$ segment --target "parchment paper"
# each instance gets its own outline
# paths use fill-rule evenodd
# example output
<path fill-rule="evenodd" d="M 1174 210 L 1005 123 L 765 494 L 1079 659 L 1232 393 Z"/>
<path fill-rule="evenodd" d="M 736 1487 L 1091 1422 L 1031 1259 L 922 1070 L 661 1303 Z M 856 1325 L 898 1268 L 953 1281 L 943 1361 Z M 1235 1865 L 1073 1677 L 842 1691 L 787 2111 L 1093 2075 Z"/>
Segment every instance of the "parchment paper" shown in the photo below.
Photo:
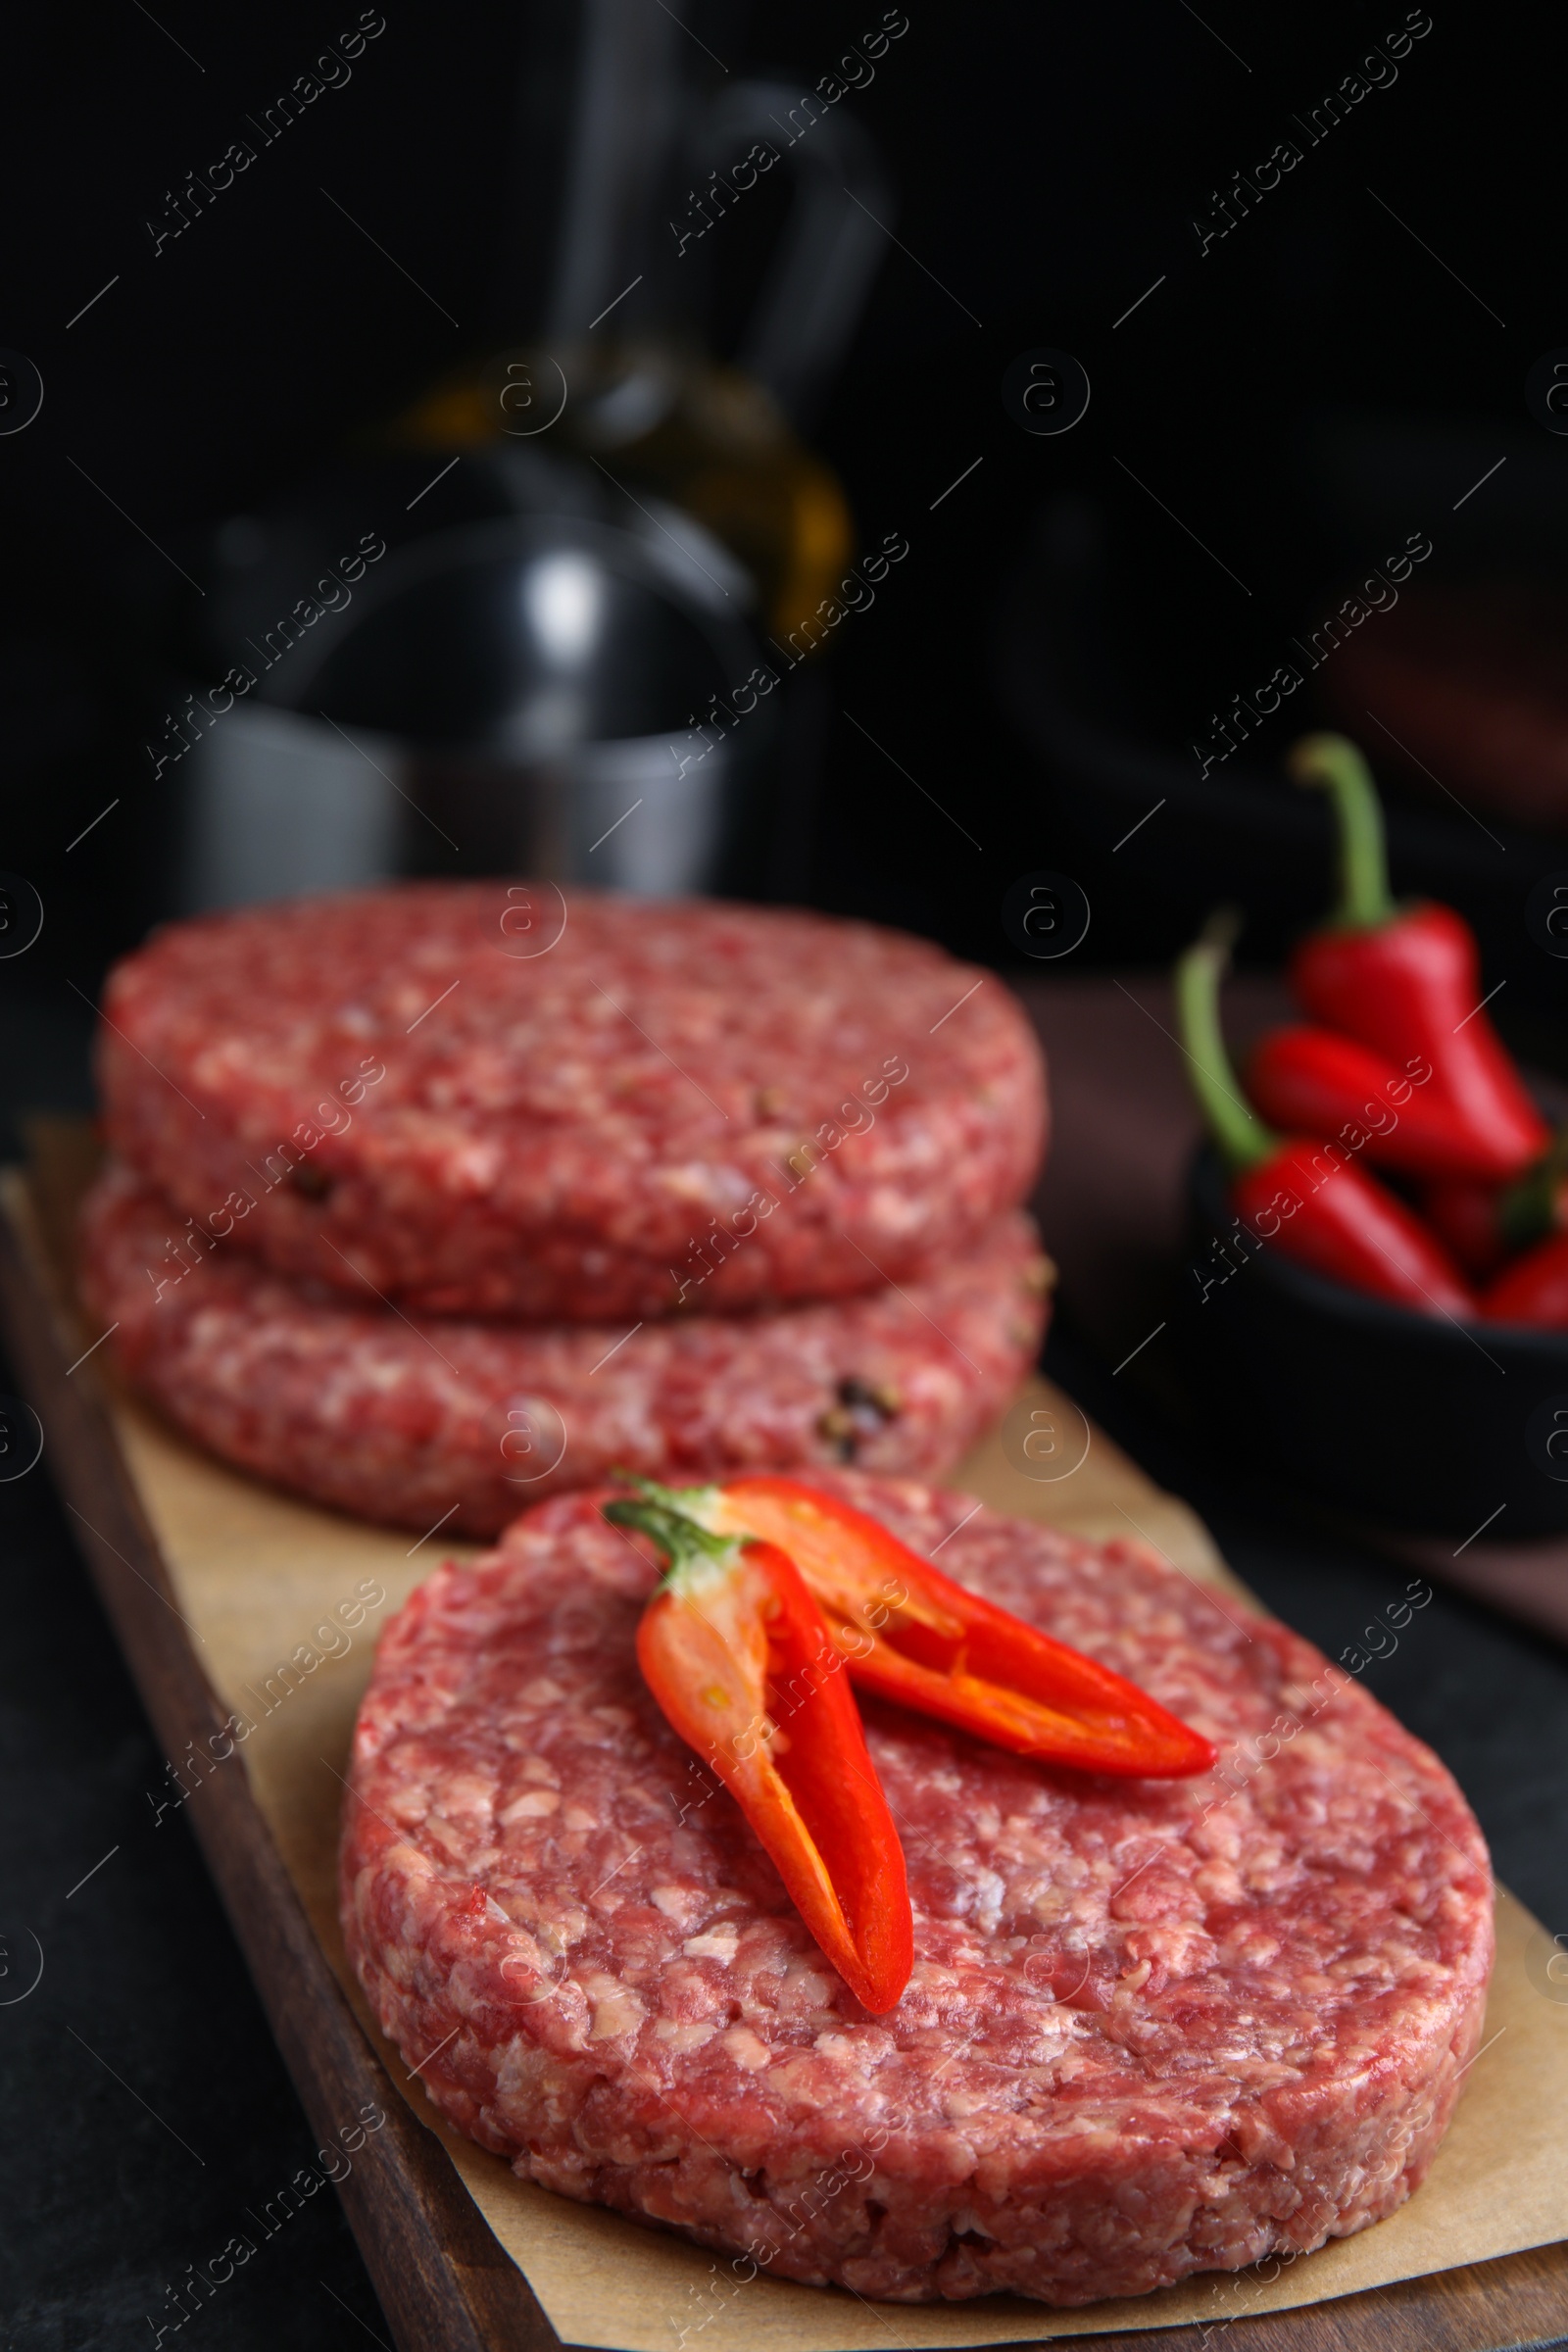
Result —
<path fill-rule="evenodd" d="M 472 1556 L 474 1548 L 375 1530 L 288 1498 L 202 1455 L 118 1387 L 98 1358 L 82 1371 L 100 1381 L 201 1661 L 222 1700 L 257 1727 L 219 1771 L 244 1770 L 328 1957 L 409 2103 L 440 2137 L 498 2240 L 520 2267 L 564 2341 L 626 2352 L 829 2352 L 1010 2343 L 1242 2317 L 1312 2303 L 1568 2237 L 1568 2001 L 1545 1972 L 1552 1948 L 1530 1915 L 1504 1893 L 1498 1901 L 1498 1955 L 1483 2043 L 1449 2134 L 1424 2188 L 1393 2219 L 1289 2266 L 1204 2276 L 1151 2296 L 1065 2313 L 1004 2296 L 933 2307 L 871 2303 L 840 2289 L 806 2287 L 761 2276 L 743 2283 L 723 2257 L 518 2181 L 506 2165 L 451 2132 L 372 2023 L 345 1963 L 335 1910 L 334 1856 L 349 1739 L 379 1628 L 442 1556 Z M 1142 1534 L 1180 1573 L 1241 1592 L 1195 1515 L 1155 1487 L 1060 1393 L 1037 1381 L 953 1480 L 996 1509 L 1099 1536 Z M 152 1801 L 201 1803 L 201 1777 L 188 1766 L 163 1783 Z"/>

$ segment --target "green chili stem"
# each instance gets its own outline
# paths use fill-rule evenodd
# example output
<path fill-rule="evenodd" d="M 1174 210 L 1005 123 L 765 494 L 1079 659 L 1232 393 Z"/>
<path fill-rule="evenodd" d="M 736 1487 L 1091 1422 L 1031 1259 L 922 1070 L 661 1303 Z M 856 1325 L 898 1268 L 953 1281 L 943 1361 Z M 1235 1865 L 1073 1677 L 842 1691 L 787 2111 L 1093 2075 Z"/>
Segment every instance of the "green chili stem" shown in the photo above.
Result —
<path fill-rule="evenodd" d="M 1568 1176 L 1568 1135 L 1560 1136 L 1540 1159 L 1500 1195 L 1497 1225 L 1504 1240 L 1514 1249 L 1524 1248 L 1553 1229 L 1558 1194 Z"/>
<path fill-rule="evenodd" d="M 1389 888 L 1383 815 L 1378 794 L 1362 755 L 1347 737 L 1323 732 L 1299 740 L 1287 758 L 1290 773 L 1298 784 L 1327 790 L 1334 801 L 1338 826 L 1341 896 L 1332 921 L 1338 928 L 1373 929 L 1391 920 L 1397 911 Z"/>
<path fill-rule="evenodd" d="M 657 1500 L 634 1496 L 616 1497 L 603 1505 L 603 1516 L 614 1525 L 639 1531 L 652 1539 L 667 1558 L 664 1584 L 672 1586 L 698 1566 L 725 1564 L 740 1547 L 738 1538 L 713 1535 L 683 1514 Z"/>
<path fill-rule="evenodd" d="M 1220 1153 L 1234 1172 L 1257 1164 L 1276 1149 L 1279 1139 L 1256 1117 L 1243 1098 L 1224 1041 L 1219 1005 L 1219 982 L 1228 965 L 1235 919 L 1222 916 L 1212 919 L 1202 935 L 1179 959 L 1175 973 L 1175 994 L 1181 1041 L 1188 1058 L 1190 1079 Z"/>

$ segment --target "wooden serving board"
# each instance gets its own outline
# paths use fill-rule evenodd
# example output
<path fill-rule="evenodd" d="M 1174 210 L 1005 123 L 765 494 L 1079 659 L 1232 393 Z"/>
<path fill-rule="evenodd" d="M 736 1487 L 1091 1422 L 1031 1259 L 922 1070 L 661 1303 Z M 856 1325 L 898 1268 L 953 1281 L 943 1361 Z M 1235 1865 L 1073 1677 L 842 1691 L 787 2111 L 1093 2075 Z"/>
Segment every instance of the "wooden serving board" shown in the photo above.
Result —
<path fill-rule="evenodd" d="M 168 1757 L 222 1739 L 238 1668 L 250 1625 L 286 1590 L 299 1621 L 369 1567 L 387 1589 L 352 1658 L 290 1697 L 287 1740 L 258 1741 L 198 1781 L 188 1813 L 311 2122 L 322 2139 L 372 2099 L 387 2114 L 374 2164 L 357 2164 L 338 2188 L 401 2352 L 547 2352 L 562 2341 L 677 2352 L 680 2325 L 647 2316 L 685 2308 L 684 2270 L 712 2267 L 696 2249 L 516 2184 L 507 2168 L 449 2133 L 365 2013 L 343 1965 L 330 1893 L 331 1808 L 297 1786 L 307 1752 L 332 1772 L 379 1623 L 440 1553 L 300 1505 L 206 1460 L 118 1391 L 68 1303 L 74 1206 L 92 1160 L 83 1130 L 45 1130 L 31 1183 L 7 1172 L 0 1224 L 0 1312 L 17 1374 L 43 1424 L 50 1466 L 77 1521 L 92 1574 Z M 1463 2196 L 1462 2150 L 1450 2192 L 1434 2180 L 1394 2222 L 1306 2259 L 1284 2285 L 1251 2272 L 1080 2315 L 994 2299 L 958 2307 L 881 2307 L 771 2280 L 697 2341 L 697 2352 L 732 2352 L 764 2336 L 776 2352 L 828 2352 L 828 2347 L 989 2344 L 1107 2330 L 1147 2352 L 1186 2352 L 1223 2327 L 1235 2351 L 1496 2352 L 1568 2334 L 1568 2248 L 1559 2242 L 1449 2268 L 1487 2184 Z M 1097 1535 L 1139 1533 L 1185 1574 L 1238 1591 L 1198 1520 L 1149 1482 L 1061 1394 L 1036 1382 L 954 1480 L 995 1506 Z M 1568 2010 L 1519 1989 L 1533 1922 L 1505 1902 L 1507 2069 L 1470 2108 L 1479 2132 L 1486 2100 L 1518 2123 L 1517 2232 L 1489 2240 L 1521 2247 L 1568 2229 L 1561 2180 L 1540 2178 L 1568 2094 Z M 626 2278 L 642 2281 L 641 2316 L 632 2312 Z M 330 1561 L 326 1586 L 298 1563 Z M 1270 2310 L 1286 2291 L 1306 2299 Z M 1439 2167 L 1461 2141 L 1457 2124 Z"/>

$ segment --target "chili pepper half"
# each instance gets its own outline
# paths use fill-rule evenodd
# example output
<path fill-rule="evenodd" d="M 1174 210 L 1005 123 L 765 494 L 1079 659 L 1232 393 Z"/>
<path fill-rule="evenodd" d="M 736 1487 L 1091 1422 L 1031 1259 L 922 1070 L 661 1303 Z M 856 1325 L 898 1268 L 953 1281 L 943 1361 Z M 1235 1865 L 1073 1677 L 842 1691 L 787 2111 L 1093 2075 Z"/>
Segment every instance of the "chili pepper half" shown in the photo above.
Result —
<path fill-rule="evenodd" d="M 873 1517 L 796 1479 L 760 1474 L 668 1497 L 713 1530 L 757 1537 L 788 1553 L 816 1601 L 858 1687 L 1036 1760 L 1127 1777 L 1175 1778 L 1204 1771 L 1214 1763 L 1217 1749 L 1128 1680 L 955 1582 L 923 1559 Z"/>
<path fill-rule="evenodd" d="M 1291 961 L 1291 981 L 1301 1004 L 1314 1019 L 1354 1038 L 1399 1065 L 1420 1054 L 1432 1064 L 1431 1090 L 1465 1130 L 1475 1153 L 1474 1172 L 1503 1179 L 1519 1172 L 1545 1150 L 1551 1135 L 1481 1003 L 1479 951 L 1471 928 L 1455 910 L 1433 902 L 1398 907 L 1389 893 L 1382 812 L 1370 774 L 1357 749 L 1344 737 L 1321 733 L 1296 745 L 1288 762 L 1297 781 L 1330 791 L 1339 820 L 1342 891 L 1331 922 L 1300 943 Z"/>
<path fill-rule="evenodd" d="M 1482 1296 L 1482 1311 L 1489 1320 L 1555 1329 L 1568 1328 L 1568 1233 L 1556 1233 L 1511 1262 Z"/>
<path fill-rule="evenodd" d="M 821 1612 L 790 1557 L 771 1544 L 708 1531 L 662 1499 L 618 1497 L 603 1506 L 608 1520 L 650 1536 L 668 1558 L 668 1569 L 638 1626 L 637 1656 L 648 1686 L 672 1728 L 708 1762 L 736 1799 L 818 1944 L 867 2009 L 881 2015 L 898 2003 L 912 1967 L 912 1924 L 903 1849 L 871 1759 L 843 1662 Z"/>
<path fill-rule="evenodd" d="M 1402 1069 L 1358 1041 L 1327 1028 L 1296 1024 L 1267 1033 L 1257 1046 L 1246 1069 L 1247 1093 L 1264 1118 L 1289 1131 L 1338 1139 L 1374 1161 L 1417 1176 L 1494 1179 L 1492 1156 L 1479 1157 L 1468 1126 L 1446 1098 L 1432 1094 L 1433 1064 L 1422 1055 L 1411 1055 Z"/>
<path fill-rule="evenodd" d="M 1217 922 L 1177 962 L 1176 993 L 1181 1034 L 1194 1085 L 1216 1145 L 1231 1169 L 1231 1200 L 1239 1217 L 1261 1240 L 1276 1241 L 1282 1253 L 1327 1278 L 1424 1313 L 1473 1317 L 1477 1303 L 1442 1244 L 1410 1210 L 1342 1149 L 1298 1136 L 1282 1138 L 1260 1122 L 1242 1099 L 1226 1053 L 1219 1019 L 1219 977 L 1228 959 L 1229 926 Z"/>

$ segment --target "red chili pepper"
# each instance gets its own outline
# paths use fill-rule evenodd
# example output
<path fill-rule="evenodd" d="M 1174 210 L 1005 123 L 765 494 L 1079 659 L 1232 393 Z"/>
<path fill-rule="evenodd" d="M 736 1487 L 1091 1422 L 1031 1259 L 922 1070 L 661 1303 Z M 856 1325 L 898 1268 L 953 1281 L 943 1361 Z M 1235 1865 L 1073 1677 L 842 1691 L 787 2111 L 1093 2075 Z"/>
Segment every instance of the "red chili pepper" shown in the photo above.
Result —
<path fill-rule="evenodd" d="M 713 1530 L 760 1538 L 789 1554 L 821 1609 L 856 1686 L 1030 1758 L 1124 1777 L 1174 1778 L 1204 1771 L 1216 1761 L 1216 1747 L 1123 1677 L 956 1583 L 914 1552 L 873 1517 L 801 1481 L 760 1474 L 668 1497 Z"/>
<path fill-rule="evenodd" d="M 1505 1194 L 1497 1184 L 1456 1178 L 1434 1181 L 1421 1189 L 1420 1211 L 1467 1275 L 1480 1282 L 1495 1272 L 1508 1256 L 1510 1246 L 1501 1229 L 1500 1210 Z"/>
<path fill-rule="evenodd" d="M 1456 1180 L 1432 1184 L 1423 1192 L 1422 1210 L 1464 1268 L 1474 1276 L 1491 1275 L 1509 1257 L 1552 1233 L 1568 1230 L 1568 1138 L 1562 1138 L 1518 1180 L 1507 1186 Z"/>
<path fill-rule="evenodd" d="M 1176 990 L 1182 1039 L 1195 1088 L 1216 1144 L 1231 1170 L 1231 1200 L 1242 1221 L 1284 1254 L 1327 1278 L 1424 1313 L 1468 1316 L 1476 1313 L 1476 1301 L 1445 1249 L 1418 1217 L 1337 1145 L 1317 1145 L 1302 1136 L 1280 1137 L 1258 1120 L 1242 1099 L 1225 1048 L 1219 1018 L 1219 977 L 1228 959 L 1229 926 L 1212 925 L 1177 963 Z"/>
<path fill-rule="evenodd" d="M 1298 1024 L 1269 1032 L 1256 1047 L 1247 1069 L 1247 1093 L 1264 1118 L 1290 1131 L 1335 1138 L 1367 1159 L 1416 1175 L 1488 1179 L 1494 1175 L 1493 1154 L 1478 1155 L 1470 1131 L 1447 1100 L 1431 1092 L 1433 1065 L 1424 1055 L 1411 1055 L 1403 1069 L 1354 1039 L 1326 1028 Z"/>
<path fill-rule="evenodd" d="M 735 1797 L 813 1936 L 868 2011 L 882 2015 L 899 2001 L 912 1967 L 912 1923 L 902 1846 L 871 1759 L 843 1662 L 823 1616 L 791 1559 L 771 1544 L 709 1532 L 661 1498 L 615 1498 L 604 1506 L 607 1519 L 650 1536 L 667 1556 L 669 1566 L 639 1626 L 636 1648 L 644 1677 L 671 1727 L 705 1759 Z"/>
<path fill-rule="evenodd" d="M 1490 1320 L 1556 1329 L 1568 1328 L 1568 1233 L 1556 1233 L 1512 1261 L 1481 1297 L 1483 1314 Z"/>
<path fill-rule="evenodd" d="M 1326 788 L 1335 799 L 1340 830 L 1342 896 L 1332 922 L 1300 943 L 1291 960 L 1291 978 L 1298 1000 L 1313 1018 L 1363 1043 L 1398 1065 L 1422 1055 L 1432 1064 L 1431 1092 L 1465 1129 L 1476 1154 L 1476 1172 L 1506 1178 L 1521 1171 L 1546 1148 L 1551 1136 L 1482 1004 L 1479 952 L 1473 932 L 1457 911 L 1433 902 L 1398 907 L 1389 893 L 1382 814 L 1372 779 L 1358 751 L 1345 738 L 1324 733 L 1298 743 L 1288 762 L 1298 782 Z"/>

